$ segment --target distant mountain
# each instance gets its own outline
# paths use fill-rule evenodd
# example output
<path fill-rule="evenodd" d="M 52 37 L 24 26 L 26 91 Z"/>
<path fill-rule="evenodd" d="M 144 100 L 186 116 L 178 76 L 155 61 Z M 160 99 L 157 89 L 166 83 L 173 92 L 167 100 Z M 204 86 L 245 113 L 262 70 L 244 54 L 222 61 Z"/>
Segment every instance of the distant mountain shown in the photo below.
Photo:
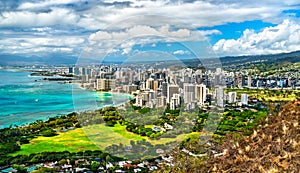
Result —
<path fill-rule="evenodd" d="M 257 63 L 266 62 L 270 63 L 293 62 L 300 62 L 300 51 L 295 51 L 295 52 L 275 54 L 265 55 L 260 55 L 238 56 L 229 56 L 217 58 L 209 58 L 197 59 L 193 58 L 189 59 L 179 59 L 175 61 L 169 60 L 165 60 L 162 56 L 161 61 L 166 66 L 174 65 L 178 65 L 182 66 L 182 64 L 189 66 L 193 66 L 195 67 L 201 64 L 206 68 L 225 67 L 235 67 L 240 64 L 251 63 Z M 64 56 L 52 54 L 44 57 L 38 56 L 33 56 L 29 57 L 17 55 L 0 55 L 0 65 L 29 65 L 36 64 L 43 65 L 72 64 L 76 64 L 78 57 L 68 55 Z M 102 63 L 109 64 L 113 63 L 120 64 L 125 63 L 118 59 L 119 60 L 115 59 L 111 60 L 103 60 Z M 137 61 L 138 62 L 131 61 L 126 63 L 135 63 L 152 64 L 160 61 L 152 61 L 150 60 L 145 62 Z M 92 63 L 92 60 L 88 60 L 85 62 L 81 62 L 87 64 Z M 96 63 L 102 62 L 100 61 L 95 62 Z"/>
<path fill-rule="evenodd" d="M 77 60 L 77 57 L 73 57 L 69 56 L 63 57 L 54 55 L 45 57 L 33 56 L 29 57 L 17 55 L 0 55 L 0 65 L 4 66 L 5 65 L 35 65 L 33 64 L 42 65 L 49 65 L 68 64 L 75 64 Z"/>
<path fill-rule="evenodd" d="M 255 55 L 247 56 L 229 57 L 224 57 L 220 58 L 221 61 L 224 66 L 231 65 L 237 63 L 241 64 L 242 63 L 257 62 L 266 61 L 269 63 L 276 63 L 285 61 L 294 62 L 299 62 L 300 60 L 300 51 L 294 51 L 296 52 L 284 53 L 277 54 L 263 55 Z"/>
<path fill-rule="evenodd" d="M 231 67 L 233 68 L 239 66 L 239 65 L 248 63 L 249 64 L 255 64 L 264 62 L 269 64 L 274 63 L 276 64 L 284 62 L 292 62 L 292 63 L 296 62 L 300 62 L 300 51 L 294 51 L 296 52 L 284 53 L 277 54 L 263 55 L 259 55 L 239 56 L 231 56 L 216 58 L 195 59 L 189 60 L 183 60 L 184 64 L 188 66 L 196 66 L 199 64 L 199 60 L 206 68 L 212 68 L 218 66 L 216 65 L 220 65 L 223 67 Z"/>
<path fill-rule="evenodd" d="M 189 59 L 174 60 L 162 61 L 164 60 L 160 61 L 163 62 L 163 66 L 181 66 L 183 65 L 192 67 L 196 67 L 200 65 L 201 65 L 205 68 L 212 69 L 219 67 L 228 68 L 238 68 L 242 65 L 255 64 L 263 63 L 274 64 L 279 64 L 285 62 L 300 62 L 300 51 L 294 51 L 296 52 L 284 53 L 276 54 L 264 55 L 260 55 L 238 56 L 230 56 L 215 58 L 216 57 L 209 58 L 197 59 L 193 58 Z M 135 63 L 148 64 L 158 63 L 158 61 L 154 61 L 140 62 L 138 61 Z M 109 61 L 106 62 L 109 63 Z"/>

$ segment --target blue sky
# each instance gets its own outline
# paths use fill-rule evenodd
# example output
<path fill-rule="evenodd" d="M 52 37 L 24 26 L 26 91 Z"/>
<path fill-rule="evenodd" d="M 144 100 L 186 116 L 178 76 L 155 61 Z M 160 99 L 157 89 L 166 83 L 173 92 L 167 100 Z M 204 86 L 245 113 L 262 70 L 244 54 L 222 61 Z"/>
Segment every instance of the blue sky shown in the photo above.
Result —
<path fill-rule="evenodd" d="M 249 29 L 251 29 L 255 31 L 256 32 L 260 32 L 263 28 L 277 25 L 272 23 L 266 22 L 259 20 L 253 20 L 251 21 L 245 21 L 238 23 L 231 23 L 231 22 L 221 25 L 219 25 L 211 27 L 207 27 L 199 28 L 199 30 L 203 30 L 214 29 L 218 30 L 223 34 L 212 35 L 210 38 L 210 43 L 213 44 L 214 44 L 221 39 L 237 39 L 242 36 L 244 30 Z"/>
<path fill-rule="evenodd" d="M 191 0 L 107 0 L 100 1 L 92 0 L 28 0 L 8 1 L 0 0 L 0 57 L 16 56 L 29 59 L 33 57 L 49 58 L 54 57 L 68 57 L 76 59 L 85 59 L 98 61 L 102 59 L 122 59 L 131 58 L 139 59 L 155 57 L 159 59 L 178 58 L 198 58 L 233 55 L 231 56 L 262 54 L 270 54 L 300 50 L 300 4 L 298 0 L 287 0 L 283 2 L 274 2 L 270 0 L 261 0 L 254 3 L 241 0 L 228 0 L 224 1 L 208 0 L 197 1 Z"/>

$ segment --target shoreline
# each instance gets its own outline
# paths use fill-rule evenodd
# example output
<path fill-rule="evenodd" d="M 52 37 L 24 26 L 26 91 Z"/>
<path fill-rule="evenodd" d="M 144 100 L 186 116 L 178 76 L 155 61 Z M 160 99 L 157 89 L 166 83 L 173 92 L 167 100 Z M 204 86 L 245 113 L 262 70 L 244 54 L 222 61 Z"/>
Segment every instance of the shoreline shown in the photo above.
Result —
<path fill-rule="evenodd" d="M 98 107 L 95 109 L 82 109 L 82 111 L 79 111 L 74 108 L 76 107 L 74 104 L 74 98 L 72 97 L 73 105 L 71 109 L 74 111 L 68 111 L 64 112 L 62 109 L 62 113 L 53 113 L 55 114 L 50 113 L 46 115 L 42 118 L 38 118 L 34 120 L 30 120 L 25 122 L 13 122 L 9 124 L 1 124 L 0 126 L 0 130 L 2 129 L 9 128 L 13 128 L 24 127 L 29 126 L 29 125 L 38 121 L 43 121 L 43 122 L 47 121 L 51 118 L 60 117 L 65 116 L 72 113 L 76 113 L 78 114 L 89 111 L 96 111 L 103 108 L 111 106 L 116 108 L 121 106 L 126 103 L 130 101 L 130 99 L 129 99 L 126 101 L 120 103 L 114 104 L 108 104 Z M 108 92 L 92 90 L 90 89 L 81 87 L 81 84 L 77 82 L 73 82 L 75 83 L 65 83 L 63 84 L 71 85 L 72 89 L 72 94 L 73 96 L 73 88 L 75 84 L 77 88 L 81 90 L 86 90 L 93 93 L 94 97 L 97 93 L 107 93 L 112 95 L 117 94 L 121 95 L 128 96 L 128 98 L 132 98 L 132 95 L 126 93 Z M 20 116 L 24 115 L 24 113 L 22 114 L 17 114 L 19 115 L 14 114 L 10 114 L 6 116 Z M 38 112 L 36 113 L 28 113 L 31 114 L 39 114 Z M 47 81 L 50 82 L 56 82 L 54 81 Z"/>
<path fill-rule="evenodd" d="M 128 102 L 125 102 L 121 103 L 113 105 L 106 105 L 102 107 L 96 108 L 98 109 L 84 110 L 79 112 L 74 110 L 75 111 L 73 111 L 66 113 L 62 113 L 51 116 L 48 116 L 43 119 L 38 119 L 28 122 L 27 122 L 23 124 L 16 124 L 2 125 L 0 126 L 0 130 L 3 129 L 9 128 L 13 128 L 28 127 L 29 125 L 39 121 L 45 122 L 49 120 L 51 118 L 60 118 L 64 116 L 66 116 L 70 114 L 74 113 L 78 114 L 86 112 L 92 112 L 97 111 L 101 109 L 103 109 L 107 107 L 112 107 L 117 108 L 123 106 L 123 104 L 127 103 Z M 2 127 L 3 126 L 5 127 Z"/>

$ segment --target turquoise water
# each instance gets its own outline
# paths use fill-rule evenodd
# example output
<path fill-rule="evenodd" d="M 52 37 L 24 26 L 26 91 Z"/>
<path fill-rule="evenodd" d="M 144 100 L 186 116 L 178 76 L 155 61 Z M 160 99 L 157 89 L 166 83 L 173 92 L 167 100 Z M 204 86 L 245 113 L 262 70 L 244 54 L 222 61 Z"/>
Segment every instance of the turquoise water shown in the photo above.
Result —
<path fill-rule="evenodd" d="M 0 129 L 12 125 L 23 125 L 38 120 L 44 120 L 50 117 L 69 113 L 74 111 L 79 112 L 98 109 L 105 106 L 112 105 L 116 105 L 128 101 L 130 97 L 129 95 L 108 93 L 99 93 L 92 91 L 83 89 L 78 86 L 78 84 L 63 84 L 53 81 L 47 81 L 39 80 L 44 77 L 35 77 L 29 76 L 30 72 L 26 72 L 15 69 L 0 69 Z"/>

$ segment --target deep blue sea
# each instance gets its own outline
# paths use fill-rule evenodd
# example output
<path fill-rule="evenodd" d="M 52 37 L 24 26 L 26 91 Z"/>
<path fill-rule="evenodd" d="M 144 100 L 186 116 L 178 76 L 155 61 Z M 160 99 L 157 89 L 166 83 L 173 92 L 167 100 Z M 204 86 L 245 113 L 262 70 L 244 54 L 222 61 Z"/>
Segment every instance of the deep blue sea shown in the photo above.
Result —
<path fill-rule="evenodd" d="M 40 80 L 45 77 L 30 76 L 30 72 L 18 69 L 0 69 L 0 129 L 12 125 L 23 125 L 38 120 L 46 120 L 47 118 L 72 112 L 80 112 L 88 110 L 93 110 L 110 105 L 116 105 L 127 101 L 131 98 L 129 95 L 108 93 L 101 93 L 80 88 L 78 84 L 61 84 L 55 81 L 46 81 Z"/>

